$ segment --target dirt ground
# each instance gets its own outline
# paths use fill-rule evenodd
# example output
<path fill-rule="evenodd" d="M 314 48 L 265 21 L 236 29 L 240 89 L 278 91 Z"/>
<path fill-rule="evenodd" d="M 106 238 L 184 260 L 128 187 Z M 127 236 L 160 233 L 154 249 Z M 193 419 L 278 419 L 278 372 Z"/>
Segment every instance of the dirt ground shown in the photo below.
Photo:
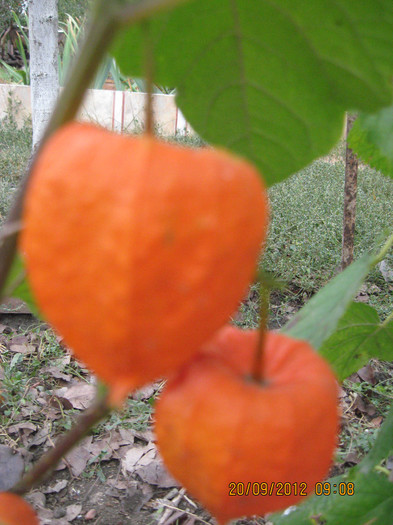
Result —
<path fill-rule="evenodd" d="M 158 395 L 164 382 L 158 382 L 133 395 L 127 410 L 112 415 L 100 424 L 69 453 L 50 478 L 28 494 L 27 498 L 38 512 L 42 525 L 172 525 L 214 524 L 215 520 L 177 484 L 164 467 L 155 446 L 152 425 L 151 401 Z M 91 402 L 95 391 L 94 380 L 65 350 L 48 361 L 24 384 L 22 393 L 3 417 L 3 425 L 0 429 L 0 484 L 9 482 L 9 486 L 0 486 L 0 490 L 5 490 L 47 450 L 54 446 L 56 440 Z M 23 362 L 35 367 L 42 352 L 46 326 L 31 330 L 32 317 L 25 315 L 3 315 L 0 319 L 0 354 L 19 363 L 24 374 Z M 359 427 L 359 421 L 366 422 L 368 428 L 377 429 L 384 421 L 367 398 L 343 388 L 341 392 L 343 431 L 352 432 Z M 357 463 L 361 455 L 360 451 L 348 448 L 344 439 L 341 444 L 344 457 L 333 466 L 331 474 L 336 474 Z M 365 383 L 375 380 L 378 371 L 369 364 L 352 380 Z M 264 525 L 269 521 L 257 517 L 238 521 L 236 525 Z M 6 358 L 2 357 L 4 368 Z"/>

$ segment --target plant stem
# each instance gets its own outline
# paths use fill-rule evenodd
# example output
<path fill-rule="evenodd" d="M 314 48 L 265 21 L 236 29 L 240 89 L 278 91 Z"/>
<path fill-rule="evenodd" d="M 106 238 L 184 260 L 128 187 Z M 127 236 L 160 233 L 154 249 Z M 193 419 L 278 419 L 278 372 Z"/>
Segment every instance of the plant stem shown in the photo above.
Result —
<path fill-rule="evenodd" d="M 19 219 L 19 221 L 13 222 L 7 222 L 7 224 L 1 229 L 0 236 L 0 242 L 2 241 L 6 238 L 12 235 L 16 234 L 20 232 L 22 228 L 22 223 Z"/>
<path fill-rule="evenodd" d="M 252 380 L 258 383 L 264 382 L 264 372 L 265 368 L 264 363 L 264 350 L 268 320 L 269 302 L 270 292 L 269 288 L 261 277 L 260 282 L 260 311 L 259 309 L 260 316 L 259 333 L 258 344 L 255 352 L 253 365 L 251 375 Z"/>
<path fill-rule="evenodd" d="M 380 251 L 375 257 L 372 262 L 372 265 L 375 265 L 382 261 L 386 256 L 388 252 L 389 252 L 393 245 L 393 234 L 391 234 Z"/>
<path fill-rule="evenodd" d="M 150 26 L 150 22 L 146 20 L 142 22 L 143 34 L 144 58 L 145 77 L 146 93 L 145 122 L 145 134 L 154 135 L 153 99 L 152 95 L 153 89 L 154 65 L 153 47 Z"/>
<path fill-rule="evenodd" d="M 110 411 L 107 401 L 107 395 L 103 396 L 98 395 L 93 405 L 82 414 L 77 420 L 72 429 L 62 436 L 57 442 L 55 447 L 43 455 L 40 459 L 22 478 L 13 488 L 8 490 L 15 494 L 21 495 L 25 494 L 38 484 L 52 472 L 58 463 L 88 431 L 94 425 L 107 415 Z"/>

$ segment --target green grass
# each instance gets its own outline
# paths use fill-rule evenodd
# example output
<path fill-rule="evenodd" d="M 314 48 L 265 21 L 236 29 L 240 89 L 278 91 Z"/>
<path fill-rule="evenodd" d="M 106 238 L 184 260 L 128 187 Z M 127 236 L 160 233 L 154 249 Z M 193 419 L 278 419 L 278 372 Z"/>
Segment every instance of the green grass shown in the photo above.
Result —
<path fill-rule="evenodd" d="M 299 303 L 314 293 L 335 275 L 339 271 L 341 256 L 342 216 L 344 176 L 344 166 L 342 162 L 331 163 L 321 159 L 286 181 L 271 188 L 269 192 L 271 203 L 271 224 L 264 258 L 262 266 L 290 285 L 288 293 L 298 295 Z M 382 242 L 383 234 L 392 229 L 393 221 L 393 181 L 367 167 L 361 167 L 359 171 L 356 227 L 355 234 L 355 259 L 365 252 L 374 249 L 378 241 Z M 368 282 L 376 284 L 382 290 L 378 297 L 370 296 L 370 303 L 377 308 L 383 317 L 393 308 L 392 294 L 389 286 L 383 279 L 379 271 L 375 269 L 369 275 Z"/>
<path fill-rule="evenodd" d="M 4 221 L 6 214 L 9 209 L 13 196 L 18 184 L 26 169 L 31 155 L 32 131 L 31 122 L 26 120 L 24 126 L 19 128 L 13 115 L 14 115 L 17 107 L 10 97 L 8 104 L 8 111 L 4 119 L 0 120 L 0 224 Z"/>
<path fill-rule="evenodd" d="M 2 346 L 0 352 L 1 371 L 3 376 L 1 387 L 2 402 L 0 412 L 0 433 L 6 434 L 7 428 L 22 419 L 41 423 L 46 417 L 45 409 L 36 399 L 38 393 L 43 393 L 50 397 L 52 392 L 65 384 L 60 382 L 50 371 L 44 370 L 48 367 L 55 367 L 59 372 L 71 376 L 72 381 L 87 381 L 86 374 L 77 361 L 73 360 L 69 363 L 64 360 L 65 352 L 52 330 L 44 328 L 38 323 L 34 323 L 23 331 L 18 331 L 18 335 L 26 335 L 35 346 L 36 350 L 30 354 L 15 353 Z M 143 400 L 135 398 L 129 398 L 121 411 L 112 412 L 109 418 L 100 423 L 92 432 L 96 435 L 120 427 L 141 431 L 146 430 L 151 422 L 154 402 L 157 394 L 155 392 L 149 399 Z M 71 427 L 75 417 L 81 411 L 73 409 L 61 409 L 61 417 L 53 422 L 53 429 L 56 434 L 66 431 Z M 7 336 L 10 340 L 17 333 L 11 331 Z"/>

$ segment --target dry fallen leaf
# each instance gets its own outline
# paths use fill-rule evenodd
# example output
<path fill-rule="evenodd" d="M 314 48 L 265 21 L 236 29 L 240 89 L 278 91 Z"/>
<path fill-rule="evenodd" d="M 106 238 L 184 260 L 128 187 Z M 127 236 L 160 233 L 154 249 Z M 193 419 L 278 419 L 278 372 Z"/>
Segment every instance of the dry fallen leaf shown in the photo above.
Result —
<path fill-rule="evenodd" d="M 107 480 L 108 485 L 119 490 L 126 490 L 128 486 L 126 481 L 110 478 Z"/>
<path fill-rule="evenodd" d="M 91 454 L 91 459 L 93 460 L 108 461 L 113 457 L 113 453 L 121 447 L 120 442 L 115 438 L 116 434 L 115 432 L 114 435 L 107 439 L 101 439 L 97 440 L 90 444 L 88 448 Z M 120 435 L 116 436 L 120 439 Z"/>
<path fill-rule="evenodd" d="M 136 473 L 143 481 L 152 485 L 155 485 L 161 488 L 179 487 L 180 485 L 169 473 L 165 467 L 160 457 L 158 455 L 151 463 L 137 470 L 136 469 Z"/>
<path fill-rule="evenodd" d="M 128 444 L 132 444 L 134 443 L 135 435 L 134 431 L 130 429 L 120 428 L 119 429 L 119 433 L 123 441 L 121 444 L 124 445 Z"/>
<path fill-rule="evenodd" d="M 38 507 L 43 508 L 45 507 L 46 501 L 46 497 L 44 493 L 39 491 L 35 491 L 29 493 L 25 496 L 26 500 L 36 508 Z"/>
<path fill-rule="evenodd" d="M 50 432 L 50 423 L 49 421 L 45 421 L 42 425 L 43 425 L 41 429 L 31 438 L 28 441 L 27 446 L 28 450 L 34 446 L 38 446 L 43 444 L 47 441 L 49 440 Z M 48 443 L 52 446 L 50 442 Z"/>
<path fill-rule="evenodd" d="M 0 333 L 9 333 L 9 327 L 3 324 L 0 324 Z"/>
<path fill-rule="evenodd" d="M 145 446 L 139 447 L 133 447 L 129 449 L 124 457 L 121 462 L 123 473 L 127 472 L 132 473 L 138 469 L 149 464 L 155 459 L 157 451 L 156 447 L 153 443 L 149 443 Z"/>
<path fill-rule="evenodd" d="M 15 335 L 10 339 L 9 344 L 11 345 L 15 344 L 16 345 L 25 345 L 30 343 L 28 342 L 30 342 L 28 337 L 24 335 Z"/>
<path fill-rule="evenodd" d="M 86 443 L 86 440 L 91 440 L 91 437 L 82 441 L 80 445 L 74 448 L 65 456 L 66 464 L 70 466 L 73 476 L 78 477 L 83 472 L 91 456 L 88 443 Z"/>
<path fill-rule="evenodd" d="M 54 485 L 50 486 L 44 490 L 44 493 L 48 494 L 51 493 L 57 493 L 64 489 L 68 484 L 68 481 L 66 480 L 61 480 L 57 482 Z"/>
<path fill-rule="evenodd" d="M 137 474 L 141 480 L 151 485 L 155 485 L 164 488 L 179 486 L 178 484 L 168 472 L 164 466 L 162 460 L 154 443 L 148 443 L 146 446 L 140 447 L 135 446 L 129 449 L 125 455 L 121 460 L 122 469 L 124 474 Z"/>
<path fill-rule="evenodd" d="M 370 421 L 370 426 L 374 428 L 379 428 L 381 425 L 383 421 L 383 417 L 382 416 L 378 416 L 376 417 Z"/>
<path fill-rule="evenodd" d="M 62 372 L 58 366 L 53 365 L 51 366 L 43 367 L 42 372 L 47 374 L 56 379 L 58 379 L 62 380 L 66 382 L 70 382 L 72 380 L 72 376 L 64 373 L 65 372 Z"/>
<path fill-rule="evenodd" d="M 345 458 L 345 463 L 357 464 L 359 462 L 359 458 L 357 454 L 358 453 L 351 451 L 353 452 L 348 453 L 346 457 Z"/>
<path fill-rule="evenodd" d="M 70 522 L 77 518 L 80 513 L 81 513 L 82 509 L 82 505 L 78 504 L 72 504 L 67 506 L 66 513 L 66 519 Z"/>
<path fill-rule="evenodd" d="M 362 413 L 369 415 L 371 417 L 375 415 L 376 411 L 375 407 L 371 403 L 367 402 L 364 398 L 359 395 L 356 395 L 356 397 L 352 407 L 354 410 L 358 410 Z"/>
<path fill-rule="evenodd" d="M 11 344 L 9 348 L 11 352 L 25 354 L 23 355 L 28 355 L 34 353 L 36 349 L 33 345 L 27 344 Z"/>
<path fill-rule="evenodd" d="M 36 511 L 38 515 L 40 523 L 40 525 L 52 525 L 56 522 L 55 521 L 53 517 L 53 512 L 52 510 L 45 507 L 40 507 L 37 509 L 36 507 Z"/>
<path fill-rule="evenodd" d="M 85 514 L 84 519 L 87 521 L 95 519 L 97 514 L 95 509 L 91 509 Z"/>
<path fill-rule="evenodd" d="M 21 422 L 10 426 L 7 430 L 9 434 L 16 434 L 21 433 L 27 436 L 36 431 L 37 429 L 36 425 L 30 422 L 25 422 Z"/>
<path fill-rule="evenodd" d="M 367 363 L 367 365 L 363 367 L 357 371 L 357 375 L 364 381 L 372 385 L 376 385 L 376 381 L 374 371 L 371 365 Z"/>
<path fill-rule="evenodd" d="M 65 405 L 70 405 L 70 409 L 71 408 L 82 410 L 88 408 L 91 404 L 95 396 L 96 391 L 96 387 L 94 385 L 81 381 L 68 386 L 58 389 L 53 392 L 54 396 L 58 399 Z"/>

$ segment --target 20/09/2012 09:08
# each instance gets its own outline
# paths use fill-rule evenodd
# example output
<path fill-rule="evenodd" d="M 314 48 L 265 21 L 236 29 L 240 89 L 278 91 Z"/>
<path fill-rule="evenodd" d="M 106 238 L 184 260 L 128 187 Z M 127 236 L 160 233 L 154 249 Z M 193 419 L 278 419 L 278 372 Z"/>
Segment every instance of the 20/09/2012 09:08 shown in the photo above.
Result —
<path fill-rule="evenodd" d="M 355 487 L 353 482 L 342 482 L 335 484 L 328 482 L 317 482 L 311 492 L 306 482 L 255 482 L 245 482 L 233 482 L 229 483 L 229 496 L 246 496 L 250 495 L 259 496 L 307 496 L 312 493 L 318 496 L 326 496 L 337 494 L 341 496 L 353 496 L 355 492 Z"/>

